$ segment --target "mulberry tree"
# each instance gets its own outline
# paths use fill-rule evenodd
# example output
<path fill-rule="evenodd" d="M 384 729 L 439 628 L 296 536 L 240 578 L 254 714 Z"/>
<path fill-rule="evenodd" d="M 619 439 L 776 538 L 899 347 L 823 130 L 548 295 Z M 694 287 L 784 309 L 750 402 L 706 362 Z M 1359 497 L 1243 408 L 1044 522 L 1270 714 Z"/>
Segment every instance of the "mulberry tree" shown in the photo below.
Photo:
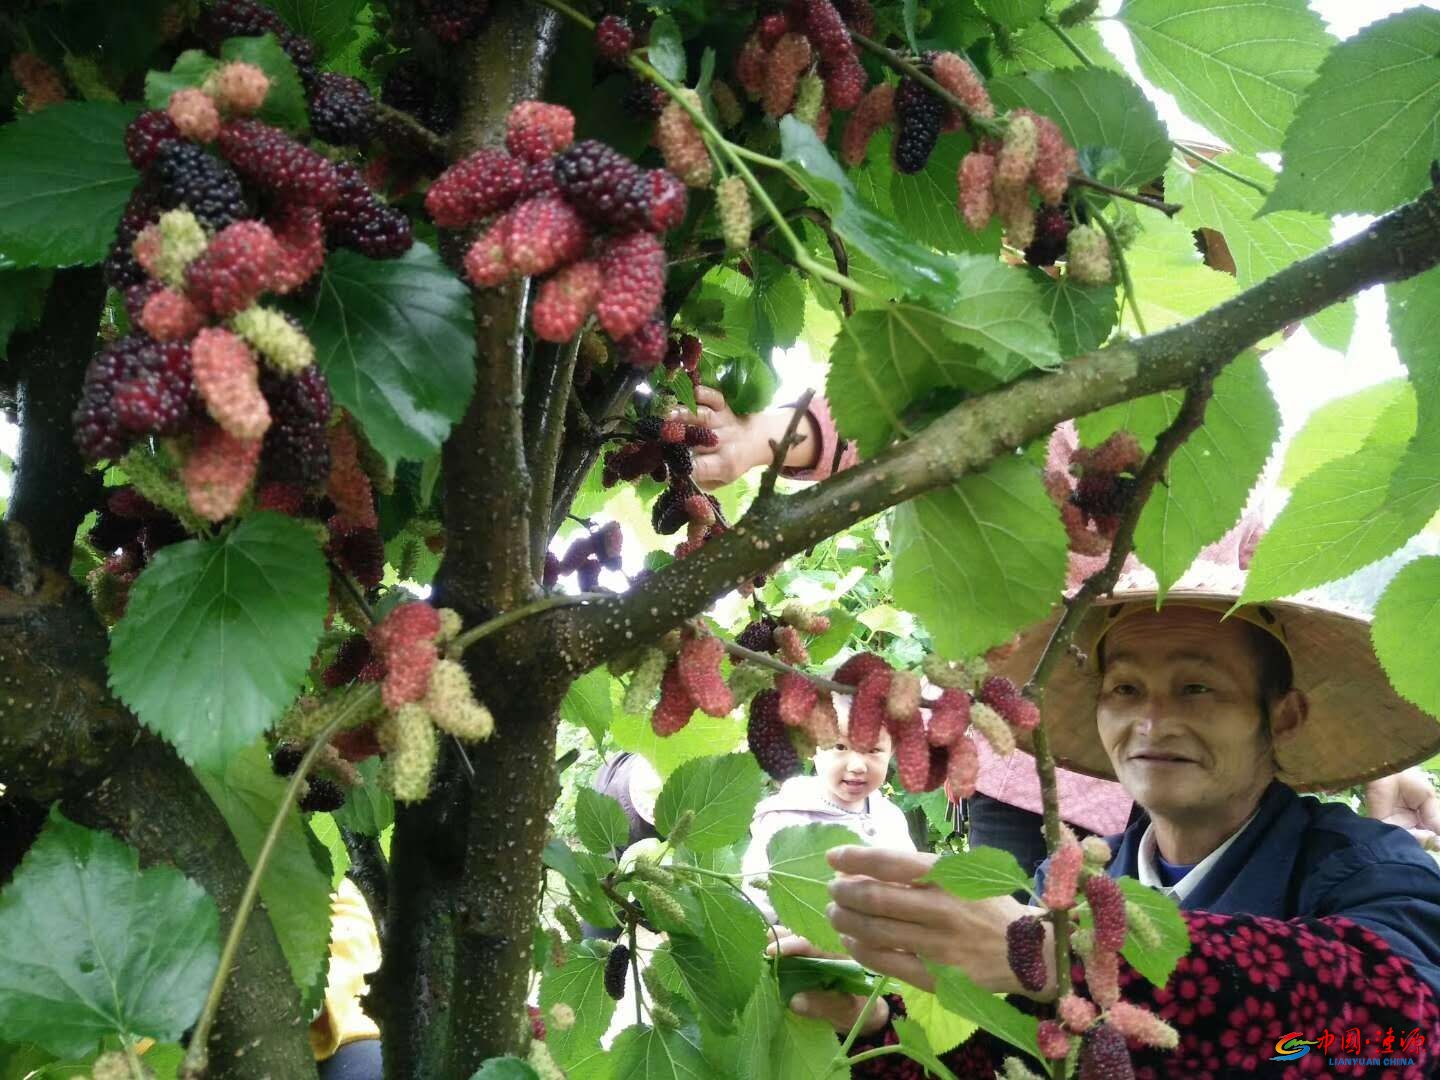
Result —
<path fill-rule="evenodd" d="M 1438 511 L 1435 310 L 1440 309 L 1436 11 L 1406 10 L 1337 41 L 1301 0 L 1124 0 L 1116 16 L 1148 77 L 1218 144 L 1177 142 L 1098 32 L 1095 0 L 807 0 L 630 5 L 579 0 L 19 0 L 0 19 L 0 406 L 19 433 L 0 541 L 0 1073 L 304 1078 L 316 1074 L 307 1026 L 324 996 L 332 885 L 347 874 L 370 903 L 384 951 L 363 1006 L 379 1025 L 391 1078 L 846 1075 L 851 1042 L 786 1012 L 783 996 L 816 984 L 878 994 L 885 984 L 853 965 L 776 965 L 736 867 L 756 801 L 836 733 L 841 695 L 856 739 L 892 735 L 899 785 L 931 811 L 975 787 L 978 738 L 1001 753 L 1032 745 L 1045 787 L 1053 865 L 1036 916 L 1012 928 L 1011 964 L 1027 986 L 1043 983 L 1048 919 L 1061 971 L 1085 954 L 1090 988 L 1037 1020 L 953 977 L 915 997 L 899 1050 L 927 1066 L 977 1020 L 1051 1076 L 1127 1074 L 1130 1044 L 1174 1046 L 1174 1030 L 1114 990 L 1117 956 L 1162 984 L 1185 947 L 1173 907 L 1134 904 L 1060 822 L 1039 700 L 1080 616 L 1133 550 L 1168 586 L 1238 519 L 1280 435 L 1259 352 L 1298 329 L 1345 350 L 1361 290 L 1384 285 L 1392 337 L 1408 374 L 1315 415 L 1285 467 L 1292 498 L 1253 557 L 1247 597 L 1264 601 L 1344 577 L 1399 550 Z M 632 848 L 620 806 L 582 790 L 571 844 L 550 825 L 568 756 L 556 754 L 562 717 L 607 748 L 643 752 L 663 775 L 655 843 Z M 1410 564 L 1378 603 L 1373 642 L 1400 693 L 1440 714 L 1440 686 L 1420 631 L 1440 592 L 1434 559 Z M 769 897 L 783 922 L 823 947 L 840 945 L 825 919 L 826 849 L 854 838 L 836 825 L 782 831 L 770 845 Z M 674 416 L 714 385 L 742 417 L 794 405 L 767 467 L 719 492 L 696 483 L 696 460 L 725 450 L 713 429 Z M 1027 685 L 987 672 L 984 656 L 1060 604 L 1072 554 L 1095 566 Z M 809 486 L 782 477 L 819 395 L 859 462 Z M 1008 855 L 949 854 L 941 884 L 973 899 L 1032 887 Z M 1371 215 L 1349 239 L 1331 243 L 1331 216 Z M 620 998 L 636 1002 L 635 1022 L 604 1042 Z M 621 934 L 617 946 L 582 938 L 580 919 Z M 1046 446 L 1072 420 L 1063 461 Z"/>

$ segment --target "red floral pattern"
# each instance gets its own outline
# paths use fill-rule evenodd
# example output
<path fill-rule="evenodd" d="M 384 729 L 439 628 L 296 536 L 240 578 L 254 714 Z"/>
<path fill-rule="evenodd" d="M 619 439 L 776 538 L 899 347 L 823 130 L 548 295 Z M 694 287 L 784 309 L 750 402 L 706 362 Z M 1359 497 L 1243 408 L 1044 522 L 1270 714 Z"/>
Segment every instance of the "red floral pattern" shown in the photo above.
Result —
<path fill-rule="evenodd" d="M 1119 984 L 1124 999 L 1149 1008 L 1178 1029 L 1181 1043 L 1171 1052 L 1131 1046 L 1137 1080 L 1185 1077 L 1189 1080 L 1217 1080 L 1257 1071 L 1268 1077 L 1351 1076 L 1417 1080 L 1430 1074 L 1440 1058 L 1440 1008 L 1430 987 L 1417 976 L 1411 964 L 1374 932 L 1342 917 L 1280 919 L 1243 915 L 1184 912 L 1193 945 L 1164 988 L 1156 988 L 1122 961 Z M 990 1078 L 1011 1050 L 982 1032 L 942 1058 L 958 1078 Z M 853 1068 L 853 1077 L 921 1080 L 926 1074 L 918 1064 L 898 1054 L 874 1058 Z M 1291 1031 L 1316 1040 L 1328 1029 L 1335 1041 L 1288 1063 L 1273 1062 L 1276 1041 Z M 1330 1064 L 1332 1058 L 1412 1058 L 1415 1065 Z M 1353 1055 L 1340 1041 L 1349 1029 L 1360 1029 L 1362 1039 L 1377 1040 Z M 889 1027 L 878 1037 L 857 1043 L 855 1051 L 897 1042 Z M 1084 990 L 1084 970 L 1076 963 L 1071 976 L 1077 988 Z M 903 1002 L 890 998 L 893 1014 L 903 1016 Z M 1395 1039 L 1388 1052 L 1379 1041 L 1389 1032 Z M 1402 1046 L 1402 1041 L 1418 1030 L 1421 1036 Z M 1022 998 L 1016 1004 L 1033 1012 Z"/>

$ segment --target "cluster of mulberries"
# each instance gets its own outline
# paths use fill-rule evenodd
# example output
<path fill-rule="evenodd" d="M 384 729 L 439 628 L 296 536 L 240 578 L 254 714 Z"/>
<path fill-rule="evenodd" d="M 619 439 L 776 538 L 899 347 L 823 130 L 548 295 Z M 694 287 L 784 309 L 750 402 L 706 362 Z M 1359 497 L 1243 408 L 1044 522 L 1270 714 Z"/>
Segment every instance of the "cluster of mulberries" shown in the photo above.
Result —
<path fill-rule="evenodd" d="M 488 0 L 418 0 L 418 9 L 427 27 L 444 43 L 457 44 L 473 37 L 481 26 L 488 11 Z"/>
<path fill-rule="evenodd" d="M 409 219 L 378 202 L 348 166 L 339 168 L 284 132 L 249 117 L 264 103 L 270 80 L 253 64 L 224 63 L 199 87 L 175 92 L 164 110 L 146 111 L 131 122 L 124 137 L 127 154 L 142 176 L 121 219 L 106 267 L 108 282 L 122 291 L 134 331 L 104 347 L 90 364 L 75 417 L 77 443 L 88 460 L 115 459 L 152 438 L 166 439 L 194 516 L 214 522 L 237 513 L 258 479 L 260 507 L 328 517 L 314 501 L 331 468 L 327 431 L 331 410 L 329 387 L 314 362 L 314 348 L 296 321 L 263 303 L 266 294 L 291 294 L 313 278 L 325 259 L 327 226 L 333 243 L 348 243 L 373 256 L 396 255 L 410 245 Z M 273 14 L 258 4 L 225 2 L 210 8 L 210 18 L 223 34 L 276 32 Z M 357 541 L 365 549 L 378 547 L 378 534 Z"/>
<path fill-rule="evenodd" d="M 898 87 L 880 83 L 868 91 L 853 112 L 842 137 L 841 158 L 847 165 L 857 166 L 864 160 L 871 138 L 879 130 L 894 123 L 895 135 L 892 145 L 893 164 L 900 173 L 916 173 L 926 166 L 940 134 L 961 129 L 969 118 L 992 120 L 996 112 L 982 79 L 966 58 L 954 52 L 932 52 L 923 57 L 922 70 L 963 105 L 963 109 L 955 108 L 915 80 L 903 79 Z"/>
<path fill-rule="evenodd" d="M 684 333 L 669 337 L 663 363 L 666 369 L 672 375 L 683 370 L 691 380 L 692 388 L 698 388 L 700 381 L 699 368 L 703 353 L 703 346 L 701 340 L 692 334 Z M 697 434 L 695 438 L 703 438 Z"/>
<path fill-rule="evenodd" d="M 852 0 L 838 7 L 832 0 L 792 0 L 783 10 L 759 17 L 737 56 L 734 75 L 750 99 L 762 101 L 767 115 L 777 118 L 791 111 L 824 138 L 829 128 L 831 112 L 854 110 L 864 95 L 869 81 L 850 36 L 850 29 L 868 36 L 874 32 L 874 14 L 867 0 Z"/>
<path fill-rule="evenodd" d="M 1060 510 L 1072 551 L 1086 556 L 1103 556 L 1108 552 L 1124 513 L 1134 493 L 1137 473 L 1146 455 L 1135 435 L 1123 429 L 1115 432 L 1093 449 L 1079 448 L 1070 453 L 1068 462 L 1048 469 L 1045 476 L 1046 489 Z"/>
<path fill-rule="evenodd" d="M 564 107 L 528 100 L 516 105 L 507 120 L 506 149 L 485 148 L 454 164 L 432 183 L 425 205 L 436 225 L 452 230 L 487 223 L 463 259 L 466 276 L 476 287 L 489 288 L 521 276 L 542 278 L 532 313 L 532 328 L 541 339 L 562 343 L 575 336 L 592 314 L 619 347 L 622 357 L 637 367 L 652 368 L 663 360 L 667 339 L 659 311 L 665 283 L 665 257 L 659 234 L 681 222 L 687 209 L 684 185 L 667 169 L 646 170 L 604 143 L 589 139 L 573 144 L 574 116 Z"/>
<path fill-rule="evenodd" d="M 977 231 L 985 228 L 997 215 L 1013 248 L 1028 249 L 1037 239 L 1037 212 L 1031 200 L 1032 189 L 1044 206 L 1059 206 L 1068 188 L 1070 174 L 1078 169 L 1078 156 L 1053 120 L 1019 107 L 1008 114 L 1003 140 L 986 139 L 962 159 L 958 173 L 957 205 L 968 227 Z"/>
<path fill-rule="evenodd" d="M 553 588 L 562 575 L 576 574 L 578 586 L 583 593 L 598 590 L 601 569 L 620 570 L 623 534 L 618 522 L 610 522 L 598 529 L 593 528 L 570 544 L 561 558 L 547 552 L 544 565 L 542 583 L 546 589 Z"/>
<path fill-rule="evenodd" d="M 91 544 L 103 557 L 102 563 L 87 574 L 86 584 L 97 612 L 106 625 L 113 625 L 124 614 L 131 586 L 140 573 L 159 550 L 186 538 L 186 529 L 173 514 L 150 501 L 132 485 L 106 489 L 106 499 L 87 535 Z"/>
<path fill-rule="evenodd" d="M 682 640 L 669 659 L 659 681 L 659 700 L 651 715 L 652 730 L 664 738 L 685 727 L 697 709 L 711 716 L 725 716 L 735 708 L 735 697 L 720 672 L 725 648 L 719 639 L 710 635 L 695 635 Z M 645 672 L 637 671 L 638 680 L 646 690 L 645 699 L 649 697 L 649 686 L 653 685 L 653 658 Z"/>

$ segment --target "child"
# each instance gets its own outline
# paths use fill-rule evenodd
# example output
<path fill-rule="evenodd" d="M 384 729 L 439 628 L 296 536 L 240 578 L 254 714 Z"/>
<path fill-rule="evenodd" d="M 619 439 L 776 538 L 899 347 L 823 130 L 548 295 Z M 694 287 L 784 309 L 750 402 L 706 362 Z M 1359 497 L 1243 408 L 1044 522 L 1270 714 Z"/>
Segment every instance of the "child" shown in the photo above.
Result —
<path fill-rule="evenodd" d="M 869 747 L 851 746 L 844 735 L 833 745 L 818 748 L 813 758 L 816 775 L 795 777 L 784 782 L 778 793 L 760 802 L 752 819 L 750 844 L 741 866 L 745 882 L 765 874 L 769 867 L 767 848 L 772 837 L 786 826 L 822 823 L 843 825 L 853 831 L 863 844 L 912 852 L 916 850 L 903 812 L 877 790 L 886 778 L 892 751 L 889 734 L 882 729 L 877 744 Z M 746 891 L 773 924 L 777 919 L 766 892 L 747 884 Z M 849 729 L 842 716 L 842 733 Z"/>

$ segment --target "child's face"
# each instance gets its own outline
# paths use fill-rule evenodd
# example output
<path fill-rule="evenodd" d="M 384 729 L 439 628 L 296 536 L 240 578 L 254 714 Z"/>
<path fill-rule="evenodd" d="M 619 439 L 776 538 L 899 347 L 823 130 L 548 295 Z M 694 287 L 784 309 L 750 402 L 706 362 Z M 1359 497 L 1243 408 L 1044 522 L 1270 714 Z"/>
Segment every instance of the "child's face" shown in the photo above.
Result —
<path fill-rule="evenodd" d="M 831 800 L 847 808 L 858 806 L 881 785 L 886 775 L 891 755 L 891 742 L 888 733 L 882 729 L 877 744 L 872 747 L 852 746 L 845 735 L 834 745 L 817 750 L 814 759 L 817 775 L 823 783 Z"/>

